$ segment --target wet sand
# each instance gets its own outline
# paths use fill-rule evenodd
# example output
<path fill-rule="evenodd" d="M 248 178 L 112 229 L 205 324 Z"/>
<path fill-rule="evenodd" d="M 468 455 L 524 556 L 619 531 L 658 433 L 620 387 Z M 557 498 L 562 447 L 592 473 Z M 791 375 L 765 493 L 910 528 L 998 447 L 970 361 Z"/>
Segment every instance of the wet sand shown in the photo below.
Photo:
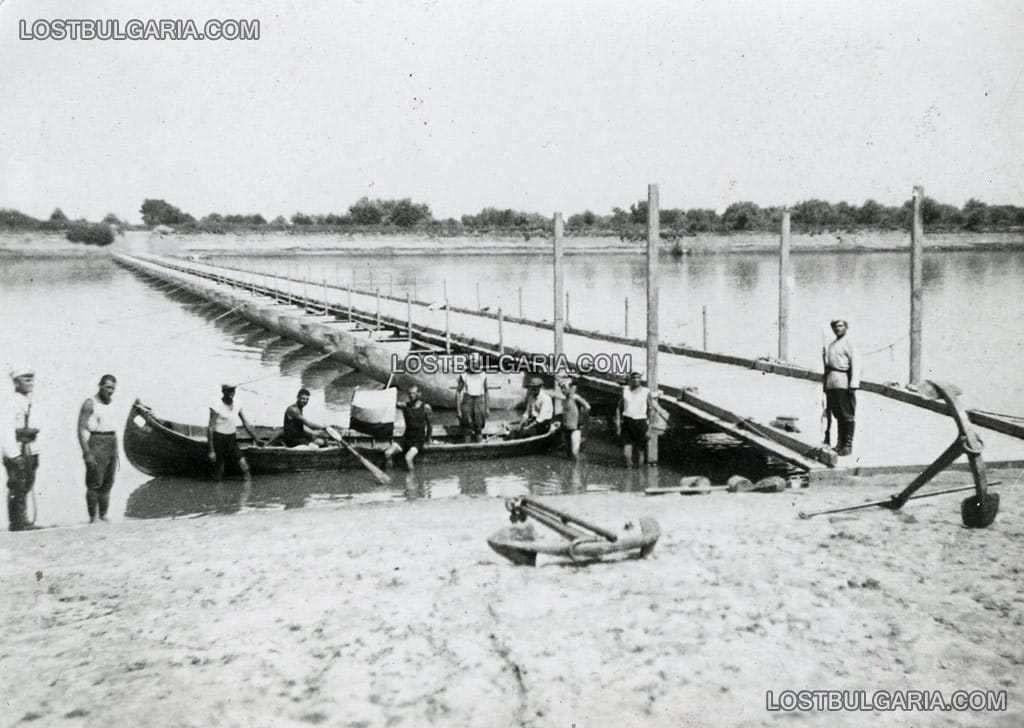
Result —
<path fill-rule="evenodd" d="M 542 560 L 537 568 L 514 567 L 487 548 L 485 537 L 508 523 L 501 499 L 485 497 L 370 505 L 321 504 L 301 509 L 78 527 L 0 536 L 4 615 L 0 670 L 5 687 L 2 724 L 73 725 L 605 726 L 765 725 L 798 718 L 803 725 L 1021 725 L 1024 720 L 1023 504 L 1017 472 L 1004 472 L 1001 513 L 991 529 L 967 530 L 960 523 L 958 494 L 909 503 L 903 515 L 877 510 L 800 521 L 795 513 L 888 496 L 901 480 L 880 477 L 777 494 L 646 497 L 628 492 L 552 497 L 548 502 L 615 527 L 627 516 L 654 515 L 664 532 L 652 557 L 579 567 Z M 851 713 L 800 715 L 766 712 L 766 689 L 924 690 L 990 689 L 1008 692 L 1006 713 Z M 964 474 L 945 474 L 943 482 L 965 483 Z"/>

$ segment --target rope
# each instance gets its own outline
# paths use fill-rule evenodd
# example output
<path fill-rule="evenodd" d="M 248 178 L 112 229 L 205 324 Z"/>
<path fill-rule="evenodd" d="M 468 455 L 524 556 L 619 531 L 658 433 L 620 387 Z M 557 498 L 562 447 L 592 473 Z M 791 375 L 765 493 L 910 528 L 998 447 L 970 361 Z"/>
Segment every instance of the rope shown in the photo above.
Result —
<path fill-rule="evenodd" d="M 909 337 L 909 332 L 891 343 L 878 349 L 867 352 L 862 356 L 869 356 L 889 350 L 894 348 L 898 344 Z"/>

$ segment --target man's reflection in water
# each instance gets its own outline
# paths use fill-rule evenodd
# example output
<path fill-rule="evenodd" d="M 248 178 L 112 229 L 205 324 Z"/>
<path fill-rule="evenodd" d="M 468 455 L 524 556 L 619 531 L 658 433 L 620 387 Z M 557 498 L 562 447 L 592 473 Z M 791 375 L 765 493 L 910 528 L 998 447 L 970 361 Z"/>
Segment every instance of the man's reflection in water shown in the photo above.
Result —
<path fill-rule="evenodd" d="M 220 481 L 216 483 L 216 495 L 217 511 L 221 513 L 236 513 L 242 510 L 249 502 L 252 488 L 250 480 L 246 479 L 241 482 L 232 482 Z"/>
<path fill-rule="evenodd" d="M 415 470 L 414 469 L 406 472 L 404 487 L 405 496 L 407 500 L 413 501 L 425 497 L 429 497 L 429 493 L 424 493 L 422 484 Z"/>

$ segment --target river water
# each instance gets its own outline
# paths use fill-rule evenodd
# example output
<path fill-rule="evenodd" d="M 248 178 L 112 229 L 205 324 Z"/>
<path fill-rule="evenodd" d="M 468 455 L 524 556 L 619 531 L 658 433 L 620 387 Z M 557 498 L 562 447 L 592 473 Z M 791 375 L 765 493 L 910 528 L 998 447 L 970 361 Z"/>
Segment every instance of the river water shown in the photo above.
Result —
<path fill-rule="evenodd" d="M 307 412 L 313 418 L 343 423 L 353 388 L 374 385 L 359 374 L 316 359 L 321 355 L 260 331 L 209 307 L 172 299 L 101 255 L 83 259 L 3 259 L 0 263 L 0 321 L 6 334 L 0 359 L 7 363 L 27 362 L 38 370 L 32 417 L 41 431 L 37 499 L 40 525 L 84 522 L 84 473 L 74 431 L 78 409 L 105 371 L 118 375 L 116 403 L 124 415 L 133 398 L 142 398 L 165 418 L 203 424 L 221 381 L 249 382 L 238 395 L 252 421 L 275 424 L 301 385 L 314 392 Z M 1024 414 L 1024 387 L 1020 378 L 1024 252 L 931 252 L 925 257 L 924 360 L 926 375 L 958 382 L 972 394 L 972 400 L 996 411 Z M 823 327 L 832 316 L 846 317 L 866 359 L 865 379 L 902 382 L 907 378 L 908 256 L 891 253 L 851 254 L 794 254 L 790 328 L 791 360 L 813 366 L 818 362 Z M 591 443 L 588 462 L 572 467 L 559 456 L 452 466 L 423 466 L 413 477 L 399 472 L 392 488 L 380 489 L 361 471 L 257 480 L 250 507 L 312 507 L 327 502 L 644 488 L 656 483 L 648 476 L 616 467 L 613 446 L 597 439 Z M 231 260 L 255 269 L 369 287 L 403 296 L 406 290 L 423 300 L 440 299 L 446 291 L 453 305 L 476 306 L 478 281 L 480 305 L 516 314 L 538 319 L 551 319 L 551 263 L 541 255 L 441 256 L 294 255 Z M 772 255 L 747 254 L 662 258 L 661 331 L 663 341 L 702 345 L 702 306 L 707 308 L 709 349 L 752 357 L 776 353 L 777 263 Z M 638 255 L 569 256 L 565 262 L 571 324 L 622 334 L 626 327 L 624 298 L 630 298 L 628 334 L 643 337 L 644 260 Z M 113 518 L 181 516 L 206 512 L 213 496 L 209 484 L 146 477 L 123 460 L 111 503 Z M 741 448 L 720 448 L 711 436 L 706 460 L 683 469 L 723 476 L 746 467 L 756 470 L 760 458 Z M 679 469 L 661 468 L 660 485 L 671 484 L 681 474 Z"/>

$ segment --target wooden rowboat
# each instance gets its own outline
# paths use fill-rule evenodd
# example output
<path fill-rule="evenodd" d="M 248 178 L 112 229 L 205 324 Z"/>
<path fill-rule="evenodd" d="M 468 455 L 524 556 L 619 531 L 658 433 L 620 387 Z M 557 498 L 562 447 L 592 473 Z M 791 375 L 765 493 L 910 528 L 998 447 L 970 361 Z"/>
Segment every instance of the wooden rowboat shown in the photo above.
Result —
<path fill-rule="evenodd" d="M 166 475 L 204 477 L 212 475 L 213 466 L 208 459 L 207 426 L 176 423 L 160 418 L 146 405 L 136 399 L 129 413 L 124 431 L 123 446 L 128 459 L 135 468 L 151 476 Z M 256 445 L 248 434 L 239 433 L 238 442 L 253 474 L 359 469 L 362 465 L 346 448 L 336 445 L 320 448 L 291 448 L 273 444 L 280 433 L 279 428 L 258 426 L 253 429 L 261 441 L 273 443 L 269 445 Z M 440 437 L 425 445 L 416 459 L 417 464 L 452 462 L 526 456 L 549 452 L 560 439 L 557 425 L 547 434 L 521 439 L 495 439 L 480 443 L 463 443 L 460 429 L 435 427 L 435 434 L 442 430 Z M 389 441 L 375 440 L 355 431 L 345 431 L 342 436 L 357 452 L 379 467 L 383 467 Z"/>

